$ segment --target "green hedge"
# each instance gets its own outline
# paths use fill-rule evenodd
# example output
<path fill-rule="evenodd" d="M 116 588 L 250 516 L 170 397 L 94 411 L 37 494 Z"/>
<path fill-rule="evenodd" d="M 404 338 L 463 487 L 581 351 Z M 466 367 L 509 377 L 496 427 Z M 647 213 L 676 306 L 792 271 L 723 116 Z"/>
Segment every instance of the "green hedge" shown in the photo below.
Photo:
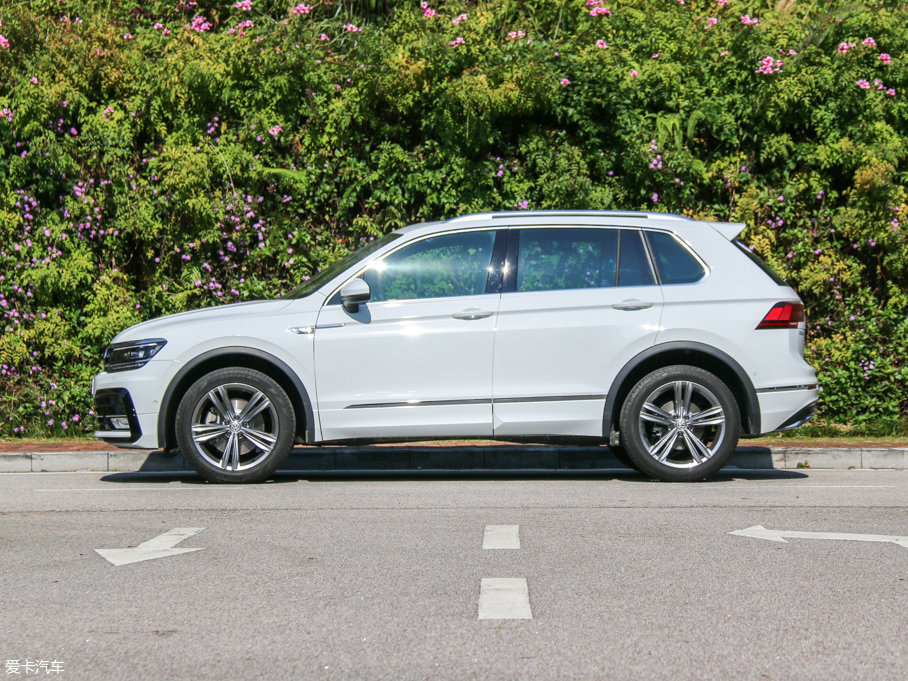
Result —
<path fill-rule="evenodd" d="M 744 237 L 806 298 L 809 318 L 808 358 L 821 373 L 823 417 L 846 424 L 898 419 L 906 407 L 908 245 L 905 237 L 908 4 L 901 2 L 635 0 L 623 2 L 547 1 L 501 2 L 313 2 L 311 6 L 274 2 L 92 2 L 41 0 L 3 3 L 0 13 L 0 296 L 0 435 L 56 435 L 91 430 L 89 384 L 105 344 L 122 328 L 147 318 L 201 306 L 277 295 L 368 239 L 410 222 L 480 211 L 519 208 L 647 209 L 749 224 Z"/>

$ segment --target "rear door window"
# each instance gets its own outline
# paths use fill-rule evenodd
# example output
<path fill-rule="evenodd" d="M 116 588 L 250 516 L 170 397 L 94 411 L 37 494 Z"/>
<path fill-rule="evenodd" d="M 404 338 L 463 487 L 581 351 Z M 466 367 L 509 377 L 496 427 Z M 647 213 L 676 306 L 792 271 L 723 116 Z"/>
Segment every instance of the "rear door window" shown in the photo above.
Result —
<path fill-rule="evenodd" d="M 614 287 L 617 281 L 618 230 L 608 229 L 558 228 L 520 229 L 517 262 L 516 292 L 523 292 Z"/>
<path fill-rule="evenodd" d="M 618 285 L 623 287 L 655 285 L 655 280 L 642 238 L 640 231 L 631 229 L 621 230 L 620 259 Z"/>

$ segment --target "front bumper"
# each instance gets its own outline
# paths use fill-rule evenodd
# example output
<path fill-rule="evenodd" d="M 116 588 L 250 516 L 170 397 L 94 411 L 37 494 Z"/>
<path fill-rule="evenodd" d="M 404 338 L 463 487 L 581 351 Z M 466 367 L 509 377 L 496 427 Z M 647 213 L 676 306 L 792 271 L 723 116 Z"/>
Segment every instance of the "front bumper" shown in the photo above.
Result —
<path fill-rule="evenodd" d="M 97 375 L 91 383 L 99 429 L 94 434 L 99 440 L 121 447 L 152 449 L 159 447 L 157 434 L 159 409 L 166 388 L 179 366 L 178 362 L 162 360 L 153 360 L 145 366 L 136 370 L 110 373 L 104 372 Z"/>

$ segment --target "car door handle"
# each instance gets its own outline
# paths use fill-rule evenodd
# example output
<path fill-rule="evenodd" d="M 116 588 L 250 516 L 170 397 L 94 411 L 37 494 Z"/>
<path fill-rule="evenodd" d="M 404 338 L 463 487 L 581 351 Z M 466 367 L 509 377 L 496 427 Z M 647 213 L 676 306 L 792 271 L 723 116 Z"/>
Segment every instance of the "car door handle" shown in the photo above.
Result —
<path fill-rule="evenodd" d="M 453 318 L 463 320 L 475 320 L 489 317 L 494 313 L 491 311 L 484 311 L 477 308 L 470 308 L 460 312 L 456 312 L 451 315 Z"/>
<path fill-rule="evenodd" d="M 628 299 L 611 305 L 612 308 L 625 311 L 632 311 L 645 309 L 653 306 L 653 303 L 649 301 L 645 301 L 637 299 Z"/>

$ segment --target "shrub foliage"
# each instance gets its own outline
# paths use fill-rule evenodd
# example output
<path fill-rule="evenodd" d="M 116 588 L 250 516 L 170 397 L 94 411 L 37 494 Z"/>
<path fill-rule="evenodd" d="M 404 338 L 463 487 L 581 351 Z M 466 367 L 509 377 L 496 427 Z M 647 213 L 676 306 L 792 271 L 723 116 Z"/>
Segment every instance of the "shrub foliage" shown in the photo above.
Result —
<path fill-rule="evenodd" d="M 389 0 L 278 2 L 11 0 L 0 9 L 0 395 L 0 435 L 56 435 L 91 430 L 89 384 L 103 348 L 120 329 L 144 319 L 200 306 L 278 295 L 364 241 L 410 222 L 486 210 L 537 208 L 645 209 L 747 223 L 746 240 L 805 297 L 809 317 L 808 358 L 820 372 L 823 416 L 845 424 L 896 418 L 906 410 L 908 244 L 905 231 L 908 110 L 908 4 L 814 0 L 570 0 L 393 2 Z"/>

